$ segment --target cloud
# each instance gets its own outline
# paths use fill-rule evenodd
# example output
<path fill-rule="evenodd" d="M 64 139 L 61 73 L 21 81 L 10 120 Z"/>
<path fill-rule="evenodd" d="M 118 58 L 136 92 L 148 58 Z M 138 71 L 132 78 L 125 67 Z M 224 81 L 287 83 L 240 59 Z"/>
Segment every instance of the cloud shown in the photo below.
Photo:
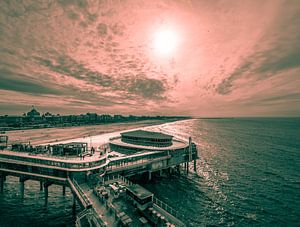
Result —
<path fill-rule="evenodd" d="M 150 79 L 144 76 L 139 76 L 137 79 L 130 82 L 129 83 L 128 91 L 135 94 L 139 95 L 147 99 L 159 99 L 163 98 L 162 95 L 166 90 L 165 85 L 160 80 Z"/>
<path fill-rule="evenodd" d="M 267 0 L 263 1 L 233 1 L 223 0 L 211 2 L 202 0 L 174 1 L 155 0 L 98 1 L 75 0 L 43 1 L 32 1 L 0 1 L 0 45 L 1 95 L 14 93 L 15 103 L 23 106 L 34 102 L 42 102 L 43 109 L 50 105 L 56 110 L 60 109 L 54 100 L 61 99 L 65 110 L 84 111 L 85 109 L 112 112 L 119 111 L 136 114 L 141 113 L 145 110 L 157 114 L 189 114 L 205 116 L 260 113 L 268 114 L 279 113 L 282 107 L 294 114 L 298 111 L 293 106 L 299 97 L 296 95 L 300 85 L 297 79 L 300 68 L 300 21 L 298 1 Z M 153 41 L 159 29 L 175 29 L 179 42 L 175 52 L 169 56 L 162 56 L 153 50 Z M 264 102 L 269 108 L 263 109 Z"/>
<path fill-rule="evenodd" d="M 128 98 L 131 95 L 136 95 L 146 99 L 164 99 L 163 95 L 167 90 L 167 84 L 160 80 L 149 78 L 144 74 L 139 74 L 135 75 L 127 74 L 125 76 L 119 75 L 116 77 L 105 74 L 95 71 L 89 69 L 82 64 L 77 62 L 73 59 L 67 56 L 58 56 L 57 59 L 47 60 L 49 59 L 43 59 L 39 57 L 36 57 L 36 60 L 41 64 L 47 67 L 54 72 L 62 74 L 73 77 L 77 79 L 85 81 L 100 88 L 104 93 L 108 88 L 110 91 L 123 92 L 129 95 Z"/>
<path fill-rule="evenodd" d="M 118 22 L 110 26 L 110 28 L 113 34 L 116 35 L 121 36 L 123 35 L 126 28 L 124 24 L 120 22 Z"/>
<path fill-rule="evenodd" d="M 250 67 L 252 63 L 248 62 L 247 62 L 242 65 L 233 73 L 228 77 L 223 80 L 218 86 L 216 89 L 219 94 L 224 95 L 229 94 L 232 90 L 234 85 L 233 84 L 234 81 L 238 79 L 246 73 L 248 73 L 250 69 Z"/>
<path fill-rule="evenodd" d="M 61 91 L 48 87 L 35 81 L 28 80 L 27 76 L 23 74 L 17 74 L 5 69 L 0 69 L 0 79 L 1 77 L 0 89 L 15 91 L 29 93 L 37 95 L 46 94 L 57 94 L 55 95 L 61 94 Z"/>
<path fill-rule="evenodd" d="M 298 25 L 300 22 L 299 7 L 294 8 L 290 5 L 282 9 L 284 10 L 278 15 L 279 19 L 275 21 L 279 23 L 273 25 L 272 29 L 267 31 L 258 42 L 255 46 L 255 51 L 245 59 L 243 59 L 237 68 L 227 77 L 220 82 L 216 88 L 216 92 L 221 95 L 229 95 L 240 83 L 237 82 L 235 87 L 235 82 L 244 78 L 259 82 L 268 78 L 274 76 L 283 71 L 288 71 L 291 69 L 300 67 L 300 28 Z"/>
<path fill-rule="evenodd" d="M 101 36 L 106 36 L 107 34 L 107 29 L 108 31 L 107 26 L 107 25 L 103 23 L 99 23 L 97 27 L 98 34 Z"/>

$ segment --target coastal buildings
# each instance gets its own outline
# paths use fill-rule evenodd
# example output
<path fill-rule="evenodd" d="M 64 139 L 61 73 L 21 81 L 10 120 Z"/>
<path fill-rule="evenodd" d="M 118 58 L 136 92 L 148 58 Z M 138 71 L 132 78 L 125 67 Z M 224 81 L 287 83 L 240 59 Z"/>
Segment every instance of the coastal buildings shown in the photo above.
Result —
<path fill-rule="evenodd" d="M 48 112 L 41 114 L 33 105 L 30 111 L 19 116 L 17 115 L 8 115 L 0 116 L 0 130 L 14 130 L 20 128 L 34 128 L 57 127 L 55 126 L 62 127 L 83 125 L 100 124 L 112 123 L 123 122 L 127 122 L 147 120 L 160 120 L 185 119 L 189 117 L 175 116 L 170 117 L 166 116 L 132 116 L 134 115 L 125 116 L 117 114 L 114 115 L 106 114 L 89 113 L 76 115 L 68 115 L 52 114 Z"/>

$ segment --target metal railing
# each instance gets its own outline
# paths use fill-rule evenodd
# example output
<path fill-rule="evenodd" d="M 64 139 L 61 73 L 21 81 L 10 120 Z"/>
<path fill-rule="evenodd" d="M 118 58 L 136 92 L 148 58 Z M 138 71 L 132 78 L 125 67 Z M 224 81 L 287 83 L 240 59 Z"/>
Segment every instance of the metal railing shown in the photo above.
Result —
<path fill-rule="evenodd" d="M 83 217 L 87 217 L 87 219 L 93 219 L 94 222 L 96 226 L 104 227 L 108 226 L 107 223 L 102 220 L 99 215 L 95 210 L 94 208 L 89 208 L 91 209 L 85 209 L 82 211 L 77 215 L 77 218 L 76 222 L 78 223 L 76 226 L 82 226 L 79 223 L 80 223 L 80 219 L 85 218 Z"/>
<path fill-rule="evenodd" d="M 86 205 L 86 207 L 91 207 L 92 205 L 92 204 L 89 199 L 79 185 L 75 179 L 73 179 L 71 180 L 74 186 L 78 192 L 82 199 Z"/>
<path fill-rule="evenodd" d="M 125 184 L 129 186 L 132 185 L 133 185 L 133 183 L 123 176 L 119 175 L 111 175 L 113 176 L 107 175 L 109 176 L 105 176 L 103 179 L 105 180 L 103 182 L 104 184 L 110 181 L 122 180 Z"/>
<path fill-rule="evenodd" d="M 13 160 L 21 162 L 27 162 L 29 166 L 29 163 L 34 163 L 34 164 L 51 166 L 63 168 L 72 169 L 80 169 L 96 167 L 104 165 L 107 161 L 107 159 L 105 158 L 98 160 L 88 162 L 80 163 L 79 163 L 74 160 L 74 162 L 66 162 L 54 160 L 39 159 L 38 157 L 29 157 L 15 156 L 12 154 L 9 155 L 5 154 L 0 154 L 0 158 L 4 158 L 9 160 Z"/>
<path fill-rule="evenodd" d="M 108 166 L 108 170 L 114 170 L 121 169 L 125 167 L 128 167 L 143 164 L 150 163 L 152 162 L 167 159 L 172 157 L 170 156 L 162 156 L 160 157 L 155 157 L 157 158 L 152 157 L 139 159 L 138 160 L 134 160 L 130 161 L 129 159 L 120 160 L 117 161 L 111 160 L 110 164 Z"/>
<path fill-rule="evenodd" d="M 108 224 L 101 219 L 101 218 L 94 208 L 92 208 L 88 210 L 92 211 L 91 212 L 92 217 L 93 215 L 94 220 L 99 226 L 104 227 L 108 226 Z"/>
<path fill-rule="evenodd" d="M 78 220 L 82 218 L 90 213 L 90 210 L 89 209 L 86 209 L 82 210 L 82 211 L 78 213 L 77 218 Z"/>
<path fill-rule="evenodd" d="M 184 220 L 184 216 L 170 206 L 165 203 L 157 198 L 155 197 L 153 197 L 153 200 L 154 204 L 155 204 L 161 208 L 166 211 L 170 214 L 176 218 L 180 220 Z"/>

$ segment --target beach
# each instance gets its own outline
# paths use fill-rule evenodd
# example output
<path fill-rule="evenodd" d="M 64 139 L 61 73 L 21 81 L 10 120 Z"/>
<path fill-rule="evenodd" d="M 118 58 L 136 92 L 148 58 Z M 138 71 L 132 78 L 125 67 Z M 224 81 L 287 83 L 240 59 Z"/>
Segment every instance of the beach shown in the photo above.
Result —
<path fill-rule="evenodd" d="M 171 122 L 170 120 L 146 120 L 144 121 L 133 122 L 121 123 L 116 123 L 96 125 L 92 125 L 75 127 L 45 128 L 39 129 L 19 130 L 9 131 L 5 133 L 9 136 L 9 144 L 20 143 L 29 143 L 33 145 L 44 144 L 57 143 L 61 141 L 71 141 L 75 139 L 80 138 L 89 142 L 94 139 L 93 137 L 114 132 L 120 132 L 126 130 L 134 129 L 139 128 Z"/>

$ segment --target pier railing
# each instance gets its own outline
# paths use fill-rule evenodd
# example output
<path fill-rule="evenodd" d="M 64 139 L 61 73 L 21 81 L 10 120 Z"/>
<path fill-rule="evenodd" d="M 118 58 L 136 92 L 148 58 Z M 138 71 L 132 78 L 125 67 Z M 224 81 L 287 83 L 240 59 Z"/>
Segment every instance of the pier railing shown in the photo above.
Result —
<path fill-rule="evenodd" d="M 102 159 L 88 162 L 76 162 L 76 160 L 72 160 L 72 162 L 69 161 L 71 160 L 65 159 L 67 161 L 61 160 L 56 160 L 50 157 L 46 157 L 39 158 L 39 156 L 33 157 L 25 157 L 12 154 L 0 154 L 0 158 L 7 160 L 7 162 L 11 162 L 15 161 L 17 163 L 31 165 L 29 164 L 42 165 L 53 167 L 57 167 L 67 169 L 78 169 L 78 170 L 87 168 L 91 168 L 105 165 L 107 162 L 106 157 Z M 45 158 L 50 158 L 48 159 L 43 159 Z"/>
<path fill-rule="evenodd" d="M 93 219 L 93 221 L 96 226 L 105 227 L 109 225 L 103 221 L 99 216 L 99 215 L 95 210 L 94 208 L 89 208 L 91 209 L 85 209 L 82 211 L 77 215 L 77 219 L 76 221 L 78 224 L 75 226 L 82 226 L 79 223 L 80 223 L 80 219 L 81 219 L 85 217 L 87 217 L 87 219 Z"/>
<path fill-rule="evenodd" d="M 103 177 L 103 182 L 104 184 L 110 181 L 122 180 L 124 183 L 130 186 L 131 185 L 133 185 L 133 183 L 123 176 L 119 175 L 111 175 L 113 176 L 108 175 Z"/>
<path fill-rule="evenodd" d="M 161 152 L 153 153 L 153 152 L 146 154 L 142 154 L 132 155 L 120 158 L 114 159 L 110 159 L 110 162 L 107 168 L 107 170 L 113 171 L 117 171 L 117 170 L 133 166 L 144 165 L 153 162 L 166 159 L 170 159 L 171 157 L 168 153 L 168 152 L 163 151 L 165 152 Z"/>
<path fill-rule="evenodd" d="M 94 220 L 98 225 L 99 226 L 104 227 L 108 226 L 108 224 L 102 220 L 99 216 L 99 215 L 94 208 L 90 208 L 92 209 L 89 209 L 93 218 L 94 218 Z"/>
<path fill-rule="evenodd" d="M 79 195 L 77 196 L 81 197 L 79 199 L 84 203 L 83 205 L 87 208 L 93 207 L 92 206 L 92 204 L 89 199 L 79 185 L 75 179 L 70 180 L 70 179 L 67 180 L 69 181 L 71 188 L 73 184 L 74 188 L 75 186 L 76 193 L 77 191 Z"/>
<path fill-rule="evenodd" d="M 78 220 L 82 218 L 90 213 L 90 210 L 89 209 L 86 209 L 82 210 L 82 211 L 78 213 L 77 218 Z"/>
<path fill-rule="evenodd" d="M 176 218 L 180 220 L 184 220 L 184 215 L 181 214 L 173 208 L 168 205 L 162 201 L 155 197 L 153 197 L 153 200 L 154 204 L 155 204 L 166 211 L 170 214 Z"/>

